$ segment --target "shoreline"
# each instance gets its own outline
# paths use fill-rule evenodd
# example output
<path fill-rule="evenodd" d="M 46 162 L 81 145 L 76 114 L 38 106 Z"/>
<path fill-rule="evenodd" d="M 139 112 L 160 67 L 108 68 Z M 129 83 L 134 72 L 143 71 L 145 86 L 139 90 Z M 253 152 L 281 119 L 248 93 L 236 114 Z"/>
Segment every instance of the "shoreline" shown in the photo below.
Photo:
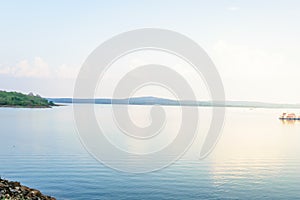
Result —
<path fill-rule="evenodd" d="M 57 107 L 61 106 L 65 106 L 66 105 L 56 104 L 51 106 L 50 105 L 48 106 L 28 106 L 12 105 L 0 105 L 0 108 L 33 108 L 31 109 L 38 108 L 45 108 L 43 109 Z"/>

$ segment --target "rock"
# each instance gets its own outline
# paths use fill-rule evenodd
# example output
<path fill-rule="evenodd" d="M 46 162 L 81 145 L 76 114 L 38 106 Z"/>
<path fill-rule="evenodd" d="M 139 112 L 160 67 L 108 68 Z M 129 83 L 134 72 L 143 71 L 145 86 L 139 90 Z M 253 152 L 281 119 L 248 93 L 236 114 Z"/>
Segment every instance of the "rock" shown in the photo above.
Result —
<path fill-rule="evenodd" d="M 31 191 L 25 196 L 30 197 L 38 197 L 42 196 L 41 192 L 37 190 L 33 190 Z"/>
<path fill-rule="evenodd" d="M 0 199 L 3 200 L 16 200 L 20 199 L 25 200 L 56 200 L 55 198 L 48 196 L 43 195 L 39 190 L 29 188 L 20 184 L 20 182 L 11 182 L 0 178 Z"/>
<path fill-rule="evenodd" d="M 20 182 L 9 182 L 9 185 L 14 188 L 15 187 L 16 187 L 20 186 Z"/>
<path fill-rule="evenodd" d="M 6 187 L 6 185 L 0 182 L 0 188 L 2 188 Z"/>
<path fill-rule="evenodd" d="M 20 189 L 21 191 L 26 192 L 24 191 L 29 191 L 31 189 L 25 186 L 21 186 Z"/>

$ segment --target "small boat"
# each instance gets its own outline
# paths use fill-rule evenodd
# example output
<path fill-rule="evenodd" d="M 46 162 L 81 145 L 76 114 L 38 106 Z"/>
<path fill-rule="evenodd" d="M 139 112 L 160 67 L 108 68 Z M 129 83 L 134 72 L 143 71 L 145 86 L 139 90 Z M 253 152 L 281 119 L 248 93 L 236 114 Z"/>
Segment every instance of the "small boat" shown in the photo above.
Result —
<path fill-rule="evenodd" d="M 300 116 L 297 117 L 295 113 L 288 113 L 290 114 L 286 113 L 284 113 L 278 118 L 281 120 L 300 120 Z"/>

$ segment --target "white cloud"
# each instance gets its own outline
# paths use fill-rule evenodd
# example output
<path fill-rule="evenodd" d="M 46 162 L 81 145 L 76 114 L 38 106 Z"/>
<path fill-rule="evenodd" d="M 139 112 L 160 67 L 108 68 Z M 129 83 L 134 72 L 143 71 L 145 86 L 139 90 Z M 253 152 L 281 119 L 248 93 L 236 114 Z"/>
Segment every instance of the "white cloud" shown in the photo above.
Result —
<path fill-rule="evenodd" d="M 58 78 L 65 79 L 76 78 L 77 75 L 79 70 L 78 67 L 72 67 L 65 64 L 64 64 L 60 66 L 55 69 L 54 67 L 49 67 L 48 63 L 41 58 L 40 57 L 36 57 L 32 60 L 24 60 L 20 61 L 13 66 L 9 67 L 6 67 L 0 66 L 0 74 L 9 76 L 18 77 L 39 78 Z"/>
<path fill-rule="evenodd" d="M 79 70 L 80 69 L 76 67 L 72 67 L 65 64 L 61 65 L 56 71 L 55 69 L 55 76 L 61 78 L 65 79 L 69 79 L 76 78 L 78 74 Z"/>
<path fill-rule="evenodd" d="M 299 94 L 294 91 L 298 91 L 300 87 L 297 83 L 300 70 L 297 64 L 299 63 L 299 58 L 294 56 L 288 49 L 279 48 L 275 48 L 271 46 L 252 44 L 247 41 L 241 42 L 235 41 L 221 40 L 215 44 L 210 55 L 217 67 L 224 84 L 226 92 L 226 98 L 234 100 L 248 100 L 259 101 L 282 102 L 299 102 Z"/>
<path fill-rule="evenodd" d="M 0 66 L 0 74 L 6 74 L 4 75 L 9 74 L 10 74 L 10 68 L 8 67 L 4 67 Z"/>
<path fill-rule="evenodd" d="M 240 7 L 234 6 L 231 6 L 227 7 L 227 10 L 231 11 L 235 11 L 240 10 Z"/>
<path fill-rule="evenodd" d="M 287 61 L 285 55 L 280 52 L 272 51 L 268 49 L 258 48 L 254 46 L 237 44 L 222 40 L 219 40 L 213 47 L 213 55 L 214 60 L 219 67 L 220 65 L 220 73 L 226 76 L 235 77 L 249 77 L 253 78 L 262 77 L 266 78 L 275 76 L 280 77 L 285 71 L 283 67 Z"/>
<path fill-rule="evenodd" d="M 14 76 L 19 77 L 30 77 L 41 78 L 50 77 L 50 70 L 48 65 L 43 59 L 39 57 L 35 57 L 33 61 L 31 62 L 27 60 L 23 60 L 17 63 L 16 66 L 11 68 L 11 72 Z"/>

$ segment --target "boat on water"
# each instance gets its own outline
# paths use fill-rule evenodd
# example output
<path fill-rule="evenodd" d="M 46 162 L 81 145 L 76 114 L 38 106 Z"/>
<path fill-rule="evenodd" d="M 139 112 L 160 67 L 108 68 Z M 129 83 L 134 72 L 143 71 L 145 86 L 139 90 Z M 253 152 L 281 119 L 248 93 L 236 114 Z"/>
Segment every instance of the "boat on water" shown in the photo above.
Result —
<path fill-rule="evenodd" d="M 294 113 L 282 113 L 282 115 L 278 118 L 281 120 L 300 120 L 300 116 L 296 116 L 296 114 Z"/>

